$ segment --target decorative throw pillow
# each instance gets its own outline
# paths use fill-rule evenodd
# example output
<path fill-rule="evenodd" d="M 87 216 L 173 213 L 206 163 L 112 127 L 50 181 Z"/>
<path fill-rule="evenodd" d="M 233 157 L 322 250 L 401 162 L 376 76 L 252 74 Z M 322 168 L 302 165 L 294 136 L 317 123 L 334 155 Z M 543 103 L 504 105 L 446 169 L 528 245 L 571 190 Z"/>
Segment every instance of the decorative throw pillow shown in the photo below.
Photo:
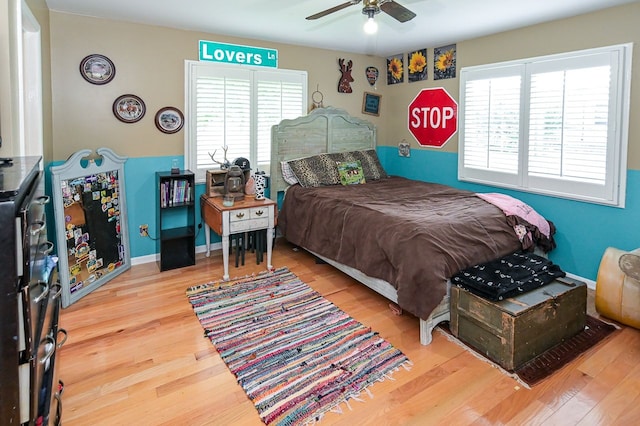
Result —
<path fill-rule="evenodd" d="M 354 161 L 338 162 L 337 165 L 338 172 L 340 177 L 340 181 L 342 185 L 364 184 L 366 181 L 364 176 L 363 169 L 359 160 Z"/>
<path fill-rule="evenodd" d="M 312 187 L 332 185 L 336 185 L 340 183 L 340 179 L 335 161 L 330 158 L 328 154 L 319 154 L 314 156 L 293 160 L 289 160 L 288 163 L 301 186 L 306 187 Z"/>
<path fill-rule="evenodd" d="M 368 181 L 380 180 L 388 177 L 387 173 L 382 166 L 375 150 L 370 148 L 370 150 L 354 151 L 332 154 L 334 161 L 354 161 L 359 160 L 362 166 L 365 179 Z"/>
<path fill-rule="evenodd" d="M 298 179 L 296 177 L 293 171 L 287 161 L 282 161 L 281 164 L 281 169 L 283 178 L 287 184 L 292 185 L 294 185 L 298 183 Z"/>

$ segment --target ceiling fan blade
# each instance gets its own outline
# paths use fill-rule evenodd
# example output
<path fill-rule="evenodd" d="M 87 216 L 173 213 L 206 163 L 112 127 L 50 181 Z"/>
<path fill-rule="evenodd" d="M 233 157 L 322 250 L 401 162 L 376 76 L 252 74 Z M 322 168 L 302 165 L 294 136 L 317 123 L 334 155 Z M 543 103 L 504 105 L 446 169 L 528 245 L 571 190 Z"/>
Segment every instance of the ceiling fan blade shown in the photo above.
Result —
<path fill-rule="evenodd" d="M 361 0 L 353 0 L 349 1 L 334 7 L 315 14 L 310 16 L 306 17 L 307 20 L 314 20 L 325 16 L 353 5 L 360 3 Z"/>
<path fill-rule="evenodd" d="M 383 11 L 400 22 L 406 22 L 414 18 L 416 14 L 403 6 L 394 1 L 390 0 L 383 3 L 381 2 L 379 6 L 382 11 Z"/>

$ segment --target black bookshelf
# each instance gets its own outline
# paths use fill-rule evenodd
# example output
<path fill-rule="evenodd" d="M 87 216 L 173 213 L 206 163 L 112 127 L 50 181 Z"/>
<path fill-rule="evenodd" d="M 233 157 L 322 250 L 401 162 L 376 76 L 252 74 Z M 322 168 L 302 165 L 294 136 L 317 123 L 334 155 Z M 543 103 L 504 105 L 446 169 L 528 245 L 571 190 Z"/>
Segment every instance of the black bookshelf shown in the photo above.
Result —
<path fill-rule="evenodd" d="M 157 250 L 160 256 L 159 267 L 161 271 L 195 265 L 195 174 L 188 170 L 182 170 L 178 173 L 164 172 L 156 172 L 157 190 L 157 221 L 158 227 Z"/>

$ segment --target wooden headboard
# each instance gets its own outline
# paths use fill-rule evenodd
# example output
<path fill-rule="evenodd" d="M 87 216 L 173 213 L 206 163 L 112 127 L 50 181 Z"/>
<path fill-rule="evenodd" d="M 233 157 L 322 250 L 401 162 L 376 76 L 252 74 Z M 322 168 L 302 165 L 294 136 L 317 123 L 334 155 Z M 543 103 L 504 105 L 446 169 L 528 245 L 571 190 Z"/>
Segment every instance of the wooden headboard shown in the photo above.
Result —
<path fill-rule="evenodd" d="M 375 149 L 377 144 L 375 127 L 372 123 L 350 115 L 344 110 L 331 107 L 313 109 L 308 115 L 293 119 L 286 119 L 272 127 L 271 138 L 270 186 L 271 198 L 277 201 L 277 195 L 280 191 L 284 191 L 288 185 L 282 178 L 281 167 L 281 161 L 310 156 L 322 153 L 329 153 L 371 149 Z"/>

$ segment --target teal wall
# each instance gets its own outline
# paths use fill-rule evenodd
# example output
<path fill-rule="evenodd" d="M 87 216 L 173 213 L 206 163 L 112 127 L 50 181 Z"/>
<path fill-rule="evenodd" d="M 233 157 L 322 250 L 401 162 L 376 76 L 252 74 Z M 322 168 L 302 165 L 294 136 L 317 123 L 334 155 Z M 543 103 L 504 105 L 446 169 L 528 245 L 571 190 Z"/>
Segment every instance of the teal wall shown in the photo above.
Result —
<path fill-rule="evenodd" d="M 555 224 L 557 231 L 555 238 L 558 247 L 549 254 L 550 259 L 559 265 L 567 272 L 595 281 L 600 260 L 605 249 L 610 246 L 629 251 L 640 246 L 640 171 L 629 170 L 627 176 L 626 208 L 622 209 L 594 204 L 457 181 L 457 153 L 413 149 L 410 157 L 399 157 L 395 147 L 379 146 L 377 150 L 381 161 L 388 173 L 413 179 L 440 183 L 477 192 L 502 192 L 522 200 Z M 158 234 L 156 216 L 155 172 L 170 170 L 172 159 L 178 158 L 182 167 L 183 156 L 129 158 L 125 164 L 125 176 L 131 258 L 156 255 L 156 242 L 150 238 L 139 236 L 138 227 L 142 224 L 148 224 L 151 237 L 156 238 Z M 198 200 L 205 190 L 205 184 L 196 185 L 196 246 L 204 245 L 205 241 Z M 220 238 L 212 232 L 212 242 L 219 242 Z"/>
<path fill-rule="evenodd" d="M 132 258 L 152 255 L 156 255 L 156 239 L 158 235 L 156 220 L 156 211 L 157 205 L 155 172 L 160 171 L 167 171 L 171 169 L 172 159 L 178 159 L 181 169 L 183 165 L 184 156 L 175 156 L 159 157 L 129 158 L 125 163 L 124 171 L 126 199 L 129 231 L 130 253 Z M 205 191 L 205 184 L 196 185 L 196 246 L 205 245 L 204 226 L 197 227 L 201 222 L 199 203 L 199 198 Z M 49 164 L 46 169 L 46 193 L 52 196 L 50 167 L 64 163 L 60 161 Z M 150 238 L 139 236 L 139 227 L 142 223 L 149 225 Z M 211 242 L 219 242 L 220 238 L 213 232 L 211 238 Z M 51 232 L 50 238 L 55 242 L 55 232 Z M 54 223 L 48 224 L 49 229 L 54 229 Z M 53 210 L 48 216 L 53 219 Z"/>
<path fill-rule="evenodd" d="M 184 156 L 169 156 L 161 157 L 129 158 L 125 164 L 126 191 L 131 257 L 134 258 L 156 254 L 156 241 L 139 235 L 139 225 L 148 224 L 151 238 L 157 238 L 158 234 L 156 219 L 156 211 L 157 205 L 155 172 L 160 171 L 167 171 L 171 169 L 172 160 L 178 158 L 181 169 L 183 166 Z M 205 191 L 205 184 L 196 185 L 196 246 L 205 245 L 204 228 L 201 224 L 201 218 L 199 204 L 200 197 Z M 213 231 L 211 237 L 213 242 L 217 242 L 221 239 Z"/>
<path fill-rule="evenodd" d="M 549 220 L 553 222 L 557 229 L 555 237 L 557 248 L 549 253 L 549 258 L 567 272 L 595 281 L 600 261 L 605 249 L 612 246 L 626 251 L 640 247 L 640 171 L 630 169 L 627 173 L 626 206 L 624 209 L 558 198 L 458 181 L 457 176 L 458 154 L 431 150 L 412 149 L 410 157 L 399 157 L 397 147 L 379 146 L 377 149 L 381 162 L 388 173 L 413 179 L 444 184 L 477 192 L 501 192 L 524 201 Z"/>

